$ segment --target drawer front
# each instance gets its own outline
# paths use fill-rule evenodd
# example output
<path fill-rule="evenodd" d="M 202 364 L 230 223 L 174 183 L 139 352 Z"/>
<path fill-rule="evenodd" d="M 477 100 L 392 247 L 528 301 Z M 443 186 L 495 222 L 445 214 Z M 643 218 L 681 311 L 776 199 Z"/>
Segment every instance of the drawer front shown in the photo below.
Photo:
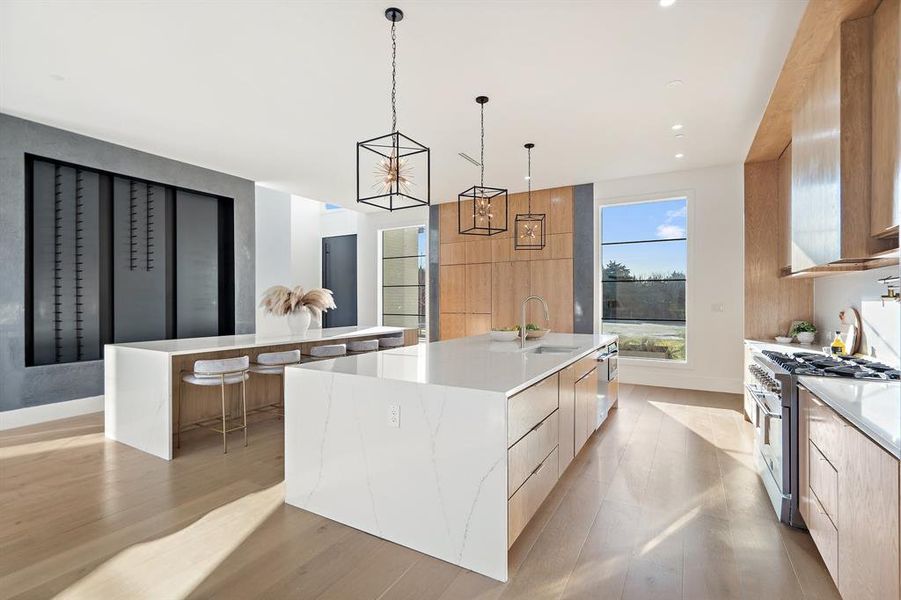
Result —
<path fill-rule="evenodd" d="M 844 426 L 841 420 L 832 409 L 807 390 L 801 390 L 808 400 L 807 406 L 808 432 L 809 437 L 815 444 L 824 457 L 833 464 L 837 464 L 840 459 L 842 433 Z"/>
<path fill-rule="evenodd" d="M 838 583 L 838 534 L 837 530 L 816 497 L 812 495 L 810 499 L 810 508 L 806 524 L 818 550 L 834 582 Z"/>
<path fill-rule="evenodd" d="M 595 357 L 596 352 L 593 352 L 587 356 L 580 359 L 574 363 L 575 369 L 575 379 L 577 380 L 582 378 L 582 377 L 593 369 L 597 367 L 598 363 Z"/>
<path fill-rule="evenodd" d="M 528 433 L 508 450 L 508 498 L 514 494 L 530 475 L 535 468 L 558 446 L 558 419 L 559 409 L 538 424 Z"/>
<path fill-rule="evenodd" d="M 809 461 L 809 487 L 833 523 L 838 523 L 837 509 L 838 505 L 838 478 L 836 469 L 822 454 L 814 443 L 810 440 L 808 453 Z"/>
<path fill-rule="evenodd" d="M 508 547 L 511 546 L 534 515 L 553 488 L 558 478 L 558 453 L 556 449 L 551 453 L 508 501 Z"/>
<path fill-rule="evenodd" d="M 558 375 L 554 374 L 522 392 L 508 399 L 508 409 L 507 413 L 508 425 L 508 448 L 519 440 L 539 423 L 558 408 Z"/>

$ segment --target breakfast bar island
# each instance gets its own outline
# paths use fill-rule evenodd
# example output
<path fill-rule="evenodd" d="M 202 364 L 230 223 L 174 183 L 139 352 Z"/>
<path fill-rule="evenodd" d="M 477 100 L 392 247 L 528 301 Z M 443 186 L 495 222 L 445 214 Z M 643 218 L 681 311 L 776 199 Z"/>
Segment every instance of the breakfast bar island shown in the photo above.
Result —
<path fill-rule="evenodd" d="M 519 342 L 494 342 L 486 335 L 432 343 L 289 367 L 285 375 L 285 471 L 287 503 L 501 581 L 507 581 L 507 551 L 596 427 L 599 358 L 616 340 L 616 335 L 551 333 L 521 349 Z"/>

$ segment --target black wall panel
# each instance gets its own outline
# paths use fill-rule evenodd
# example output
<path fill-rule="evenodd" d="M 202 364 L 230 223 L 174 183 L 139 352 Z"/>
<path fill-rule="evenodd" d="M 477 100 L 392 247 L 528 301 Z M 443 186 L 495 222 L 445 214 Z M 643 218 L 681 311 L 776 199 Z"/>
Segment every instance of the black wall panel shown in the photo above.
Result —
<path fill-rule="evenodd" d="M 113 237 L 114 341 L 118 343 L 145 340 L 165 339 L 172 336 L 167 324 L 167 297 L 168 279 L 166 255 L 169 211 L 167 205 L 168 190 L 161 186 L 122 177 L 113 177 Z"/>
<path fill-rule="evenodd" d="M 32 363 L 38 365 L 99 359 L 101 354 L 100 325 L 100 292 L 99 177 L 96 172 L 35 160 L 32 165 L 31 184 L 33 189 L 31 252 L 32 286 L 30 292 L 32 329 L 30 339 Z"/>
<path fill-rule="evenodd" d="M 232 334 L 234 330 L 234 206 L 232 200 L 35 157 L 26 157 L 26 282 L 26 366 L 31 366 L 102 359 L 102 344 Z"/>
<path fill-rule="evenodd" d="M 219 335 L 219 200 L 214 197 L 178 190 L 176 194 L 176 302 L 176 337 L 183 338 Z"/>

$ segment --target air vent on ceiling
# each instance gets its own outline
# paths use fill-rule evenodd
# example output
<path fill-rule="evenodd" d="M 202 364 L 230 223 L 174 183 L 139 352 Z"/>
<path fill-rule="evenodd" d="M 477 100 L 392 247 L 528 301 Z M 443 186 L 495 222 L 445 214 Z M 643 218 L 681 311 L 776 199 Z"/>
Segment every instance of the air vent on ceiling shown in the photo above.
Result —
<path fill-rule="evenodd" d="M 481 166 L 480 162 L 476 160 L 467 154 L 463 152 L 458 152 L 459 156 L 476 166 Z"/>

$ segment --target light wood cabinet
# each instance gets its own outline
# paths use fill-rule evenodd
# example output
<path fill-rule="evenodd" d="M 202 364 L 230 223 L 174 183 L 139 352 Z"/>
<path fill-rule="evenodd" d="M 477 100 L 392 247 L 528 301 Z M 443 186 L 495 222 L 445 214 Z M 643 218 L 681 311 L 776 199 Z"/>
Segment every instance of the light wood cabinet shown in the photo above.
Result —
<path fill-rule="evenodd" d="M 901 103 L 899 99 L 901 64 L 899 57 L 901 50 L 901 13 L 899 0 L 882 0 L 873 15 L 872 50 L 872 156 L 870 218 L 871 234 L 875 236 L 897 236 L 901 215 L 901 131 Z"/>
<path fill-rule="evenodd" d="M 508 423 L 508 447 L 513 445 L 549 415 L 558 408 L 558 373 L 549 377 L 508 399 L 507 419 Z"/>
<path fill-rule="evenodd" d="M 558 478 L 558 463 L 557 450 L 555 449 L 534 471 L 526 481 L 508 501 L 508 547 L 512 545 L 521 533 L 553 488 Z"/>
<path fill-rule="evenodd" d="M 598 375 L 597 368 L 594 368 L 575 382 L 574 448 L 577 455 L 593 432 L 597 415 L 597 403 Z"/>
<path fill-rule="evenodd" d="M 792 261 L 791 256 L 792 250 L 791 246 L 792 166 L 792 147 L 790 143 L 777 161 L 777 171 L 778 187 L 777 202 L 778 208 L 777 217 L 778 239 L 778 265 L 780 272 L 791 272 Z"/>
<path fill-rule="evenodd" d="M 804 388 L 799 390 L 799 502 L 801 514 L 824 561 L 844 600 L 895 599 L 901 598 L 901 546 L 899 539 L 901 512 L 901 467 L 898 460 L 843 419 L 821 400 Z"/>
<path fill-rule="evenodd" d="M 559 372 L 559 407 L 558 412 L 559 472 L 562 474 L 573 460 L 575 454 L 574 439 L 575 395 L 575 365 L 571 365 Z"/>
<path fill-rule="evenodd" d="M 541 464 L 550 453 L 558 444 L 558 411 L 555 411 L 538 424 L 528 433 L 508 450 L 508 499 L 526 481 L 536 467 Z"/>
<path fill-rule="evenodd" d="M 839 524 L 838 563 L 839 567 L 838 588 L 844 600 L 861 600 L 878 598 L 893 599 L 899 598 L 899 498 L 899 461 L 850 425 L 843 428 L 842 458 L 839 467 L 840 478 L 838 498 Z"/>
<path fill-rule="evenodd" d="M 823 59 L 810 79 L 801 101 L 794 111 L 792 125 L 792 207 L 791 214 L 792 268 L 796 271 L 824 265 L 844 259 L 864 258 L 869 255 L 869 226 L 861 227 L 860 219 L 864 215 L 869 221 L 870 89 L 869 18 L 844 22 L 829 44 Z"/>

